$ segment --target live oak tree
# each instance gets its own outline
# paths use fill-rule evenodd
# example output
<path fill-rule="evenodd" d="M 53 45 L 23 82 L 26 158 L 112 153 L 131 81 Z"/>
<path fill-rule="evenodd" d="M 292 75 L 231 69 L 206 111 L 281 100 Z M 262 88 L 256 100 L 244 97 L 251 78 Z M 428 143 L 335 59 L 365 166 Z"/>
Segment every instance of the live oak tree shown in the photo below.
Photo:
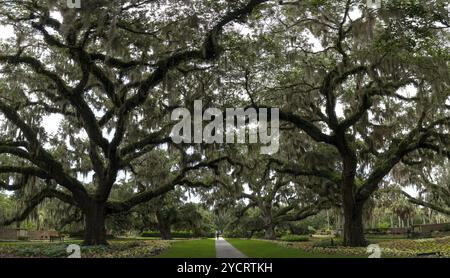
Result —
<path fill-rule="evenodd" d="M 159 231 L 162 239 L 171 239 L 171 228 L 179 219 L 179 212 L 186 201 L 185 190 L 181 187 L 175 187 L 175 189 L 164 194 L 154 198 L 148 202 L 142 203 L 134 207 L 130 210 L 126 212 L 112 215 L 107 219 L 107 226 L 115 234 L 137 233 L 141 234 L 147 231 Z M 149 181 L 140 181 L 136 186 L 136 181 L 132 181 L 122 184 L 112 191 L 110 197 L 111 200 L 121 200 L 129 198 L 135 194 L 144 192 L 158 186 L 159 182 L 154 183 Z M 139 179 L 142 180 L 142 176 L 139 175 Z"/>
<path fill-rule="evenodd" d="M 205 97 L 205 84 L 191 77 L 205 70 L 217 78 L 213 95 L 226 96 L 217 103 L 230 104 L 228 97 L 245 94 L 247 98 L 239 97 L 237 103 L 255 107 L 279 107 L 283 127 L 281 153 L 273 157 L 273 171 L 294 177 L 311 179 L 334 196 L 338 187 L 345 218 L 344 243 L 350 246 L 365 245 L 362 218 L 364 206 L 383 181 L 394 179 L 392 171 L 399 167 L 411 170 L 422 157 L 432 163 L 441 163 L 433 155 L 448 156 L 449 35 L 449 9 L 447 1 L 384 1 L 380 10 L 367 9 L 365 0 L 328 1 L 304 0 L 264 4 L 265 0 L 231 1 L 165 1 L 148 0 L 98 1 L 84 0 L 82 10 L 68 9 L 62 1 L 0 1 L 0 25 L 14 29 L 14 36 L 0 45 L 0 135 L 0 188 L 12 191 L 27 188 L 34 193 L 20 214 L 4 224 L 22 220 L 45 198 L 55 198 L 80 209 L 85 217 L 85 244 L 106 244 L 104 222 L 107 215 L 124 212 L 182 185 L 193 187 L 209 187 L 211 176 L 208 167 L 218 171 L 224 161 L 230 162 L 222 150 L 205 152 L 206 146 L 191 148 L 185 145 L 173 146 L 168 136 L 171 125 L 168 116 L 175 107 L 191 105 L 196 96 Z M 163 170 L 170 173 L 157 184 L 124 200 L 110 198 L 120 176 L 128 169 L 134 178 L 133 169 L 144 161 L 155 161 L 154 171 Z M 58 115 L 62 119 L 59 132 L 47 135 L 43 120 L 50 115 Z M 169 170 L 160 165 L 155 150 L 174 160 Z M 253 19 L 246 23 L 246 17 L 251 14 Z M 40 180 L 32 183 L 30 177 Z"/>
<path fill-rule="evenodd" d="M 122 234 L 132 232 L 137 232 L 141 234 L 147 231 L 158 231 L 161 239 L 168 240 L 173 238 L 172 231 L 189 231 L 193 237 L 209 236 L 213 230 L 212 223 L 212 212 L 203 208 L 198 204 L 189 203 L 185 191 L 181 187 L 153 199 L 149 202 L 138 205 L 126 213 L 112 215 L 108 220 L 108 225 L 116 234 Z"/>
<path fill-rule="evenodd" d="M 248 162 L 237 181 L 243 187 L 239 197 L 247 200 L 248 204 L 241 213 L 245 213 L 245 210 L 254 207 L 259 209 L 263 222 L 263 227 L 265 231 L 265 239 L 276 239 L 275 229 L 278 225 L 288 222 L 300 221 L 316 214 L 323 210 L 331 207 L 334 203 L 329 199 L 330 195 L 326 194 L 321 196 L 318 192 L 321 185 L 310 180 L 299 178 L 293 178 L 287 175 L 278 173 L 270 169 L 270 162 L 266 163 L 266 167 L 264 167 L 264 160 L 256 160 L 258 161 Z"/>
<path fill-rule="evenodd" d="M 26 218 L 26 223 L 16 223 L 17 226 L 31 227 L 35 229 L 48 229 L 61 231 L 66 230 L 73 224 L 76 224 L 83 219 L 81 212 L 79 209 L 69 204 L 63 203 L 53 199 L 46 199 L 36 205 L 36 210 L 33 205 L 27 210 L 21 211 L 21 215 L 15 216 L 21 209 L 27 207 L 27 202 L 35 196 L 45 187 L 49 187 L 49 184 L 38 178 L 33 176 L 26 175 L 19 177 L 15 177 L 9 173 L 3 175 L 10 180 L 15 180 L 16 184 L 21 183 L 20 187 L 15 188 L 12 194 L 7 195 L 5 199 L 14 204 L 14 210 L 2 208 L 3 214 L 1 218 L 0 223 L 8 224 L 19 218 Z M 1 188 L 8 189 L 8 185 L 4 182 L 0 181 Z M 0 172 L 4 170 L 10 171 L 8 167 L 0 167 Z M 1 162 L 7 164 L 3 161 Z"/>
<path fill-rule="evenodd" d="M 228 177 L 220 179 L 220 186 L 215 187 L 203 193 L 204 200 L 211 200 L 211 205 L 220 211 L 233 212 L 234 218 L 228 225 L 234 226 L 243 224 L 248 227 L 254 221 L 256 227 L 261 226 L 265 233 L 265 238 L 272 239 L 276 237 L 275 228 L 281 224 L 303 220 L 333 206 L 339 206 L 339 201 L 336 195 L 332 193 L 330 187 L 323 186 L 324 180 L 314 177 L 298 177 L 284 170 L 277 172 L 271 164 L 278 164 L 279 160 L 269 155 L 259 155 L 259 147 L 251 146 L 235 147 L 227 153 L 231 162 L 221 172 L 228 173 Z M 255 211 L 259 212 L 257 218 L 250 218 L 250 222 L 244 223 L 241 218 L 247 219 L 246 215 L 248 211 Z"/>
<path fill-rule="evenodd" d="M 173 202 L 169 204 L 167 203 L 166 198 L 170 200 L 167 195 L 159 197 L 155 202 L 155 212 L 157 223 L 158 230 L 160 231 L 161 237 L 163 239 L 172 239 L 171 230 L 174 223 L 178 220 L 177 217 L 178 211 L 181 207 L 175 207 Z M 179 199 L 174 200 L 178 201 Z"/>
<path fill-rule="evenodd" d="M 112 217 L 118 228 L 124 223 L 128 223 L 129 228 L 125 227 L 122 230 L 137 230 L 141 232 L 152 230 L 159 230 L 163 239 L 171 239 L 171 227 L 178 219 L 178 211 L 186 200 L 185 191 L 182 187 L 176 187 L 172 190 L 154 198 L 148 202 L 142 203 L 125 213 Z M 176 152 L 169 152 L 161 149 L 154 151 L 138 160 L 137 162 L 130 170 L 133 176 L 132 180 L 124 181 L 116 188 L 114 188 L 110 195 L 110 199 L 115 200 L 121 200 L 131 198 L 136 192 L 137 194 L 156 189 L 162 184 L 169 182 L 172 177 L 172 169 L 177 167 Z"/>
<path fill-rule="evenodd" d="M 229 48 L 240 50 L 222 57 L 230 66 L 223 71 L 229 72 L 222 79 L 240 80 L 233 83 L 232 88 L 246 92 L 248 96 L 248 106 L 259 107 L 280 107 L 280 119 L 291 126 L 281 135 L 308 136 L 299 144 L 284 143 L 280 149 L 291 153 L 292 159 L 278 163 L 278 172 L 286 163 L 285 171 L 300 176 L 314 176 L 327 180 L 331 186 L 339 185 L 345 220 L 344 229 L 344 244 L 348 246 L 362 246 L 366 244 L 363 231 L 363 207 L 382 182 L 391 178 L 390 172 L 399 165 L 411 166 L 417 158 L 426 154 L 448 151 L 449 125 L 448 101 L 449 93 L 449 5 L 444 1 L 384 1 L 381 10 L 367 10 L 366 1 L 295 1 L 287 2 L 276 9 L 260 12 L 259 21 L 246 25 L 248 35 L 245 41 L 233 40 Z M 294 156 L 308 157 L 325 163 L 307 163 L 312 159 L 299 159 Z"/>
<path fill-rule="evenodd" d="M 184 147 L 169 147 L 170 115 L 173 105 L 186 105 L 183 98 L 175 94 L 171 87 L 190 73 L 214 61 L 221 53 L 220 41 L 224 27 L 237 20 L 242 21 L 265 0 L 236 1 L 223 3 L 208 1 L 147 1 L 128 0 L 104 1 L 82 0 L 82 9 L 68 9 L 64 1 L 26 1 L 0 1 L 0 25 L 14 29 L 14 36 L 0 44 L 0 113 L 1 117 L 0 158 L 1 188 L 12 191 L 28 186 L 26 178 L 32 176 L 44 181 L 38 192 L 26 202 L 26 207 L 18 216 L 3 223 L 7 224 L 22 220 L 45 198 L 54 198 L 80 208 L 85 217 L 85 244 L 92 245 L 105 244 L 105 219 L 107 215 L 124 212 L 171 190 L 177 185 L 197 186 L 186 177 L 193 171 L 202 171 L 223 161 L 222 157 L 188 156 Z M 165 180 L 151 189 L 134 195 L 128 199 L 116 201 L 109 199 L 111 191 L 117 184 L 118 177 L 153 151 L 170 148 L 173 153 L 176 167 Z M 60 115 L 61 128 L 54 134 L 47 134 L 43 120 L 50 115 Z M 79 179 L 80 175 L 86 177 L 90 175 L 91 179 Z"/>

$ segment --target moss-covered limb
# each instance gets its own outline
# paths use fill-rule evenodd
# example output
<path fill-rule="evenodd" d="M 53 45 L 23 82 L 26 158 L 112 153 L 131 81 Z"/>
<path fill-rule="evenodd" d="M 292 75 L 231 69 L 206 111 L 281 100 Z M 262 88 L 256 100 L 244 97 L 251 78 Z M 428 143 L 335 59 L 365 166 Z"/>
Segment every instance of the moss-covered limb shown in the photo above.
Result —
<path fill-rule="evenodd" d="M 269 160 L 269 166 L 272 166 L 273 169 L 281 173 L 289 174 L 295 176 L 308 176 L 315 177 L 324 178 L 336 184 L 342 183 L 342 177 L 340 173 L 331 169 L 321 170 L 323 169 L 307 169 L 296 163 L 291 161 L 285 161 L 279 158 L 271 157 Z"/>
<path fill-rule="evenodd" d="M 196 60 L 202 61 L 216 59 L 220 53 L 220 48 L 218 44 L 218 37 L 223 29 L 227 24 L 251 14 L 255 8 L 269 0 L 251 0 L 241 7 L 231 11 L 222 17 L 206 35 L 201 49 L 192 50 L 176 53 L 171 56 L 163 58 L 156 63 L 157 67 L 151 75 L 139 84 L 138 93 L 126 100 L 121 108 L 121 113 L 127 113 L 143 103 L 146 100 L 150 90 L 160 83 L 170 70 L 185 62 Z"/>
<path fill-rule="evenodd" d="M 168 127 L 159 136 L 147 135 L 142 131 L 151 126 L 156 129 L 166 125 L 167 110 L 157 119 L 148 113 L 139 123 L 132 123 L 131 118 L 143 112 L 147 103 L 149 94 L 161 85 L 171 71 L 186 63 L 210 62 L 221 55 L 220 39 L 224 27 L 237 20 L 241 21 L 267 0 L 247 0 L 237 5 L 227 4 L 224 12 L 219 14 L 213 9 L 205 9 L 205 24 L 185 28 L 193 33 L 191 38 L 185 38 L 186 31 L 180 31 L 176 27 L 166 33 L 179 33 L 179 37 L 166 36 L 158 42 L 149 41 L 149 36 L 121 28 L 117 33 L 117 23 L 125 21 L 131 25 L 158 29 L 167 24 L 166 17 L 149 15 L 150 21 L 141 24 L 143 14 L 125 11 L 117 14 L 109 9 L 109 4 L 104 3 L 75 14 L 62 12 L 63 21 L 52 18 L 51 10 L 65 7 L 41 5 L 22 6 L 14 3 L 1 7 L 3 24 L 18 25 L 22 28 L 16 42 L 5 46 L 0 54 L 0 63 L 11 69 L 10 76 L 3 79 L 6 84 L 3 88 L 17 88 L 19 99 L 7 99 L 5 103 L 2 96 L 0 103 L 0 112 L 7 117 L 7 122 L 20 130 L 27 142 L 25 149 L 18 145 L 0 144 L 0 154 L 12 154 L 30 162 L 44 172 L 31 173 L 53 180 L 71 193 L 72 200 L 90 220 L 90 224 L 100 221 L 110 212 L 127 210 L 173 189 L 175 185 L 204 186 L 208 183 L 185 181 L 183 175 L 168 183 L 119 203 L 107 203 L 120 171 L 126 169 L 141 156 L 151 153 L 154 148 L 148 147 L 169 142 Z M 37 120 L 56 112 L 64 116 L 65 127 L 61 137 L 57 136 L 50 141 L 41 130 L 35 128 L 22 116 L 28 114 L 34 119 L 31 94 L 36 94 L 40 108 Z M 67 161 L 67 154 L 79 156 L 73 159 L 85 169 L 94 169 L 95 175 L 88 194 L 86 185 L 76 179 L 79 172 L 73 168 L 74 161 Z M 71 144 L 76 150 L 63 150 L 59 157 L 42 146 L 49 143 L 63 149 L 66 141 L 59 138 L 71 138 Z M 185 161 L 176 161 L 184 168 L 182 174 L 212 165 L 203 161 L 193 166 L 182 165 Z M 112 141 L 106 140 L 104 130 L 113 131 Z M 87 133 L 87 138 L 76 138 L 79 131 Z M 120 44 L 120 51 L 110 51 L 109 46 L 114 47 Z M 113 40 L 123 36 L 123 45 Z M 147 9 L 152 3 L 136 8 L 140 10 Z M 13 80 L 18 78 L 25 80 L 23 85 Z M 32 200 L 34 204 L 43 199 L 37 197 Z M 9 189 L 19 187 L 1 184 Z M 19 169 L 10 169 L 10 173 L 17 173 Z M 20 45 L 27 40 L 30 45 Z M 218 16 L 209 17 L 210 13 Z M 205 2 L 207 8 L 211 3 Z M 105 52 L 105 44 L 109 45 Z"/>
<path fill-rule="evenodd" d="M 439 212 L 444 213 L 442 214 L 450 215 L 450 207 L 445 207 L 441 205 L 435 204 L 418 199 L 411 196 L 407 193 L 403 191 L 402 192 L 402 193 L 411 203 L 422 206 L 427 207 Z"/>
<path fill-rule="evenodd" d="M 9 166 L 11 165 L 6 166 L 2 165 L 1 167 L 0 165 L 0 174 L 5 173 L 17 173 L 25 175 L 30 175 L 38 177 L 42 179 L 46 179 L 50 178 L 50 175 L 46 172 L 41 169 L 34 167 L 28 167 L 22 166 L 24 167 L 18 166 Z"/>
<path fill-rule="evenodd" d="M 320 212 L 331 207 L 331 204 L 327 202 L 320 202 L 320 203 L 305 207 L 301 208 L 296 208 L 292 209 L 285 213 L 278 213 L 275 217 L 274 221 L 276 222 L 274 223 L 290 222 L 303 220 L 311 216 L 317 215 Z"/>
<path fill-rule="evenodd" d="M 221 182 L 220 180 L 206 181 L 192 180 L 186 177 L 189 172 L 201 169 L 212 169 L 216 168 L 218 164 L 229 160 L 228 156 L 222 156 L 218 158 L 200 162 L 192 166 L 187 166 L 183 168 L 179 174 L 165 184 L 160 185 L 156 188 L 145 191 L 135 195 L 124 201 L 120 202 L 106 202 L 106 214 L 112 214 L 125 212 L 142 203 L 147 202 L 172 190 L 173 190 L 176 185 L 184 185 L 188 187 L 195 188 L 201 187 L 205 188 L 209 188 L 217 182 Z"/>
<path fill-rule="evenodd" d="M 445 156 L 449 157 L 450 152 L 427 141 L 434 140 L 431 138 L 432 134 L 430 127 L 426 129 L 419 127 L 414 129 L 397 144 L 393 144 L 387 151 L 378 157 L 371 174 L 365 181 L 358 191 L 357 195 L 360 200 L 367 198 L 377 189 L 380 182 L 392 169 L 396 165 L 404 159 L 409 154 L 420 149 L 428 149 Z M 443 121 L 447 122 L 448 118 L 438 120 L 439 122 Z"/>
<path fill-rule="evenodd" d="M 68 189 L 73 194 L 76 199 L 86 198 L 88 196 L 86 190 L 80 182 L 65 171 L 61 163 L 57 161 L 54 157 L 41 146 L 41 143 L 38 139 L 37 133 L 32 129 L 12 107 L 0 101 L 0 110 L 6 117 L 9 120 L 19 128 L 23 133 L 28 142 L 28 152 L 21 149 L 15 148 L 9 150 L 23 158 L 25 158 L 41 169 L 62 186 Z"/>
<path fill-rule="evenodd" d="M 50 176 L 44 171 L 38 168 L 34 167 L 27 167 L 13 166 L 10 165 L 6 166 L 0 166 L 0 174 L 13 174 L 11 173 L 21 174 L 21 178 L 15 179 L 15 184 L 8 184 L 0 180 L 0 189 L 11 191 L 17 191 L 27 186 L 27 182 L 30 176 L 34 176 L 43 179 L 50 179 Z"/>
<path fill-rule="evenodd" d="M 38 205 L 48 198 L 55 198 L 59 200 L 69 204 L 76 205 L 72 197 L 63 192 L 53 189 L 44 189 L 25 202 L 25 207 L 20 213 L 13 217 L 5 220 L 0 223 L 0 226 L 7 226 L 12 224 L 12 223 L 24 221 Z"/>

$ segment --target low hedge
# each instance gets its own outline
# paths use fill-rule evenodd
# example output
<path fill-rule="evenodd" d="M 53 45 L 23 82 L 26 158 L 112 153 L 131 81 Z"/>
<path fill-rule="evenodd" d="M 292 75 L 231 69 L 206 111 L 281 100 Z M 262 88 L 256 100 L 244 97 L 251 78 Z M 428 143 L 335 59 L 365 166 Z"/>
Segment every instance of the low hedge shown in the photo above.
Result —
<path fill-rule="evenodd" d="M 172 232 L 171 234 L 173 238 L 193 238 L 193 234 L 191 232 L 185 231 L 179 231 L 175 232 Z M 146 231 L 141 234 L 142 237 L 161 237 L 161 236 L 160 232 L 154 231 Z"/>
<path fill-rule="evenodd" d="M 291 242 L 304 242 L 309 241 L 309 236 L 295 235 L 284 235 L 280 238 L 282 241 Z"/>

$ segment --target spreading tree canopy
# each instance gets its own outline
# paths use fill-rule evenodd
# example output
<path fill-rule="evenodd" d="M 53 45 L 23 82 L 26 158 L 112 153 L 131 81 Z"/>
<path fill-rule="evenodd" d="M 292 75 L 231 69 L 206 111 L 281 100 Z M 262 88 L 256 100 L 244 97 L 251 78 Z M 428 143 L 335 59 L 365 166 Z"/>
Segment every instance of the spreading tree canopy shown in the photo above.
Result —
<path fill-rule="evenodd" d="M 22 220 L 45 198 L 55 198 L 80 209 L 84 214 L 86 230 L 85 244 L 106 244 L 104 223 L 107 215 L 123 212 L 168 192 L 178 185 L 211 189 L 210 185 L 251 184 L 256 192 L 259 186 L 282 189 L 284 184 L 298 183 L 288 191 L 301 200 L 304 187 L 335 205 L 341 206 L 344 213 L 344 244 L 351 246 L 364 246 L 363 209 L 383 184 L 397 182 L 409 173 L 416 175 L 419 167 L 437 168 L 449 157 L 450 138 L 449 3 L 441 0 L 425 1 L 394 0 L 384 1 L 380 9 L 369 9 L 366 0 L 326 1 L 311 0 L 277 1 L 252 0 L 232 1 L 181 1 L 131 0 L 99 1 L 83 0 L 82 9 L 69 9 L 59 1 L 0 1 L 0 25 L 14 29 L 14 36 L 0 44 L 0 185 L 2 189 L 33 192 L 22 213 L 5 223 Z M 171 127 L 170 114 L 177 107 L 191 107 L 198 98 L 204 100 L 205 106 L 261 108 L 278 107 L 281 121 L 280 151 L 269 157 L 265 155 L 256 158 L 257 171 L 244 173 L 245 148 L 226 146 L 222 144 L 205 145 L 172 144 L 169 135 Z M 149 184 L 124 199 L 111 199 L 111 192 L 122 184 L 119 179 L 130 174 L 124 183 L 142 183 L 139 165 L 147 165 Z M 57 114 L 62 121 L 58 132 L 49 135 L 43 125 L 45 118 Z M 266 164 L 272 174 L 264 176 Z M 93 173 L 91 180 L 79 178 Z M 216 177 L 228 173 L 228 179 Z M 441 185 L 438 196 L 444 192 Z"/>
<path fill-rule="evenodd" d="M 26 1 L 0 1 L 0 24 L 14 30 L 14 37 L 3 42 L 0 47 L 0 112 L 1 118 L 0 157 L 1 188 L 12 191 L 35 185 L 40 187 L 36 194 L 28 200 L 25 208 L 18 216 L 3 223 L 7 224 L 25 219 L 35 206 L 47 198 L 56 198 L 81 209 L 85 216 L 85 245 L 105 244 L 105 216 L 126 211 L 137 205 L 169 191 L 177 185 L 188 184 L 195 187 L 198 183 L 188 180 L 189 172 L 200 171 L 223 161 L 223 157 L 188 156 L 184 147 L 170 148 L 174 167 L 168 177 L 152 188 L 121 201 L 110 201 L 110 194 L 120 175 L 144 158 L 157 159 L 151 152 L 163 148 L 169 149 L 170 113 L 175 106 L 188 106 L 189 96 L 182 96 L 170 89 L 192 72 L 210 64 L 221 54 L 220 39 L 225 27 L 235 21 L 242 21 L 265 0 L 256 0 L 226 2 L 204 1 L 138 1 L 130 0 L 104 1 L 84 0 L 81 9 L 69 9 L 64 1 Z M 56 134 L 48 134 L 43 125 L 44 117 L 59 115 L 62 119 L 60 128 Z M 78 176 L 94 171 L 92 182 L 81 182 Z M 30 175 L 44 181 L 37 184 L 26 182 Z"/>
<path fill-rule="evenodd" d="M 247 105 L 253 107 L 280 107 L 280 118 L 286 125 L 282 137 L 290 136 L 290 140 L 282 144 L 277 170 L 301 176 L 313 176 L 327 180 L 331 187 L 339 185 L 345 218 L 344 231 L 344 244 L 351 246 L 360 246 L 366 244 L 363 233 L 363 207 L 384 181 L 393 180 L 392 171 L 395 167 L 412 166 L 422 158 L 433 163 L 440 163 L 448 156 L 449 140 L 449 52 L 449 4 L 445 1 L 383 1 L 382 9 L 368 9 L 365 1 L 300 1 L 286 2 L 275 9 L 262 11 L 257 21 L 247 24 L 249 34 L 243 41 L 236 38 L 230 42 L 230 48 L 239 50 L 222 57 L 228 61 L 228 74 L 223 79 L 239 80 L 223 90 L 245 92 L 248 96 Z M 281 155 L 284 150 L 288 155 Z"/>

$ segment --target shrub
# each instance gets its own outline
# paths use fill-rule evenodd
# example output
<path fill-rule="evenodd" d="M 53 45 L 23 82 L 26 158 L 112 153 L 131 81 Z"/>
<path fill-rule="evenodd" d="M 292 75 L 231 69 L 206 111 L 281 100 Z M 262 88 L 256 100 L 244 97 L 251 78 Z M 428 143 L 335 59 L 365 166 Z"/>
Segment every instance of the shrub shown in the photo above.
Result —
<path fill-rule="evenodd" d="M 17 253 L 19 256 L 30 257 L 48 257 L 52 258 L 61 257 L 65 257 L 67 256 L 66 249 L 66 245 L 62 244 L 34 244 L 32 245 L 22 246 L 18 246 L 17 249 Z"/>
<path fill-rule="evenodd" d="M 177 231 L 171 233 L 173 238 L 192 238 L 193 236 L 193 234 L 191 232 L 187 231 Z M 159 232 L 153 231 L 144 231 L 141 236 L 144 237 L 161 237 L 161 235 Z"/>
<path fill-rule="evenodd" d="M 450 224 L 447 224 L 443 227 L 442 231 L 446 232 L 450 231 Z"/>
<path fill-rule="evenodd" d="M 60 257 L 66 257 L 69 255 L 66 251 L 66 245 L 55 245 L 48 248 L 44 248 L 46 249 L 42 250 L 42 255 L 45 257 L 55 258 Z"/>
<path fill-rule="evenodd" d="M 434 237 L 432 238 L 437 237 L 441 237 L 442 236 L 442 232 L 438 231 L 434 231 L 431 233 L 431 237 Z"/>
<path fill-rule="evenodd" d="M 309 236 L 293 235 L 285 235 L 281 237 L 282 242 L 283 241 L 290 242 L 304 242 L 309 241 Z"/>
<path fill-rule="evenodd" d="M 385 221 L 385 222 L 380 223 L 378 226 L 378 228 L 385 229 L 387 229 L 391 227 L 390 223 Z"/>
<path fill-rule="evenodd" d="M 254 231 L 252 238 L 260 239 L 264 238 L 265 234 L 263 231 L 256 231 L 255 233 Z"/>

